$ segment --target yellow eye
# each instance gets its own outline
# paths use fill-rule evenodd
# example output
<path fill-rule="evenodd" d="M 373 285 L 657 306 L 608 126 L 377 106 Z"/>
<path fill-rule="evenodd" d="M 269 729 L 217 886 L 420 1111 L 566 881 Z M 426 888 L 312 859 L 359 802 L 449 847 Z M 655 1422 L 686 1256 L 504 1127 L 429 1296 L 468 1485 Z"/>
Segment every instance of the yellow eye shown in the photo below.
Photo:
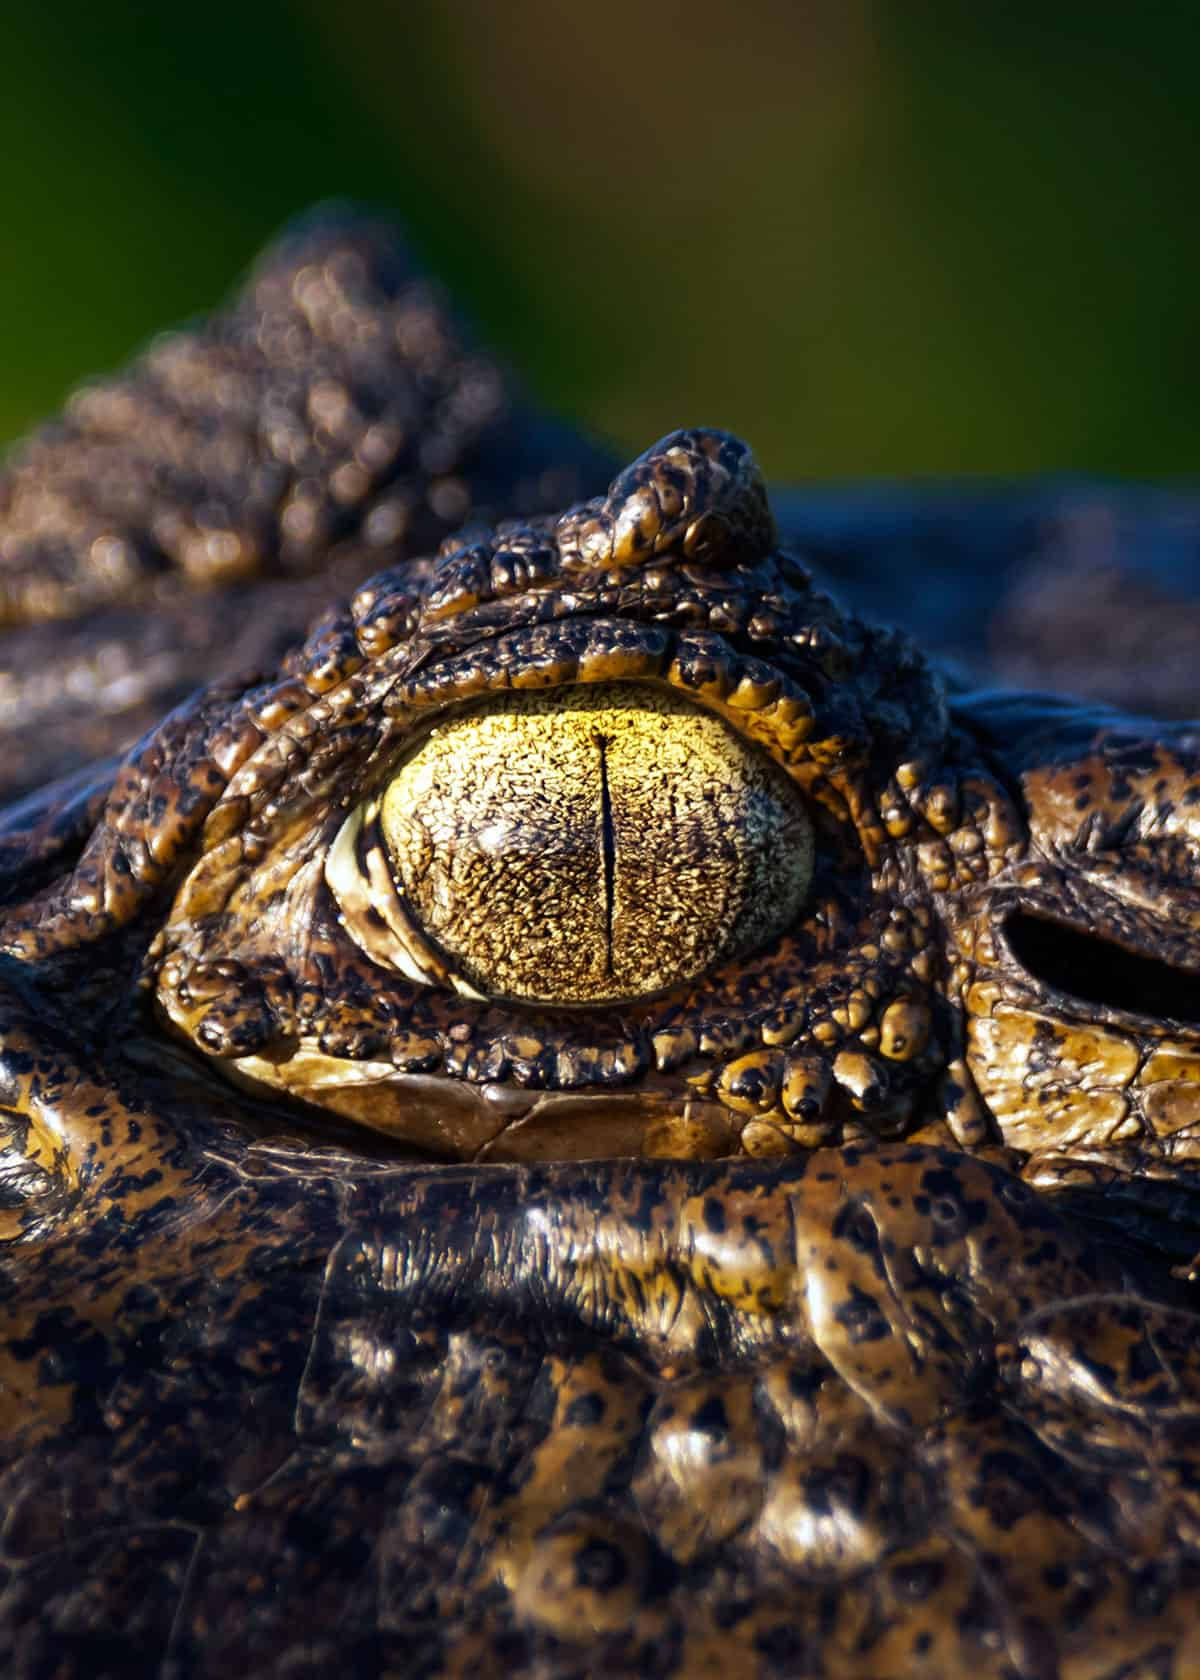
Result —
<path fill-rule="evenodd" d="M 410 973 L 427 940 L 448 960 L 429 974 L 485 996 L 563 1005 L 602 1004 L 660 992 L 761 944 L 795 918 L 808 892 L 813 864 L 813 829 L 801 797 L 784 773 L 718 718 L 670 695 L 633 684 L 615 683 L 512 696 L 440 722 L 396 773 L 377 804 L 378 820 L 395 885 L 420 934 L 398 965 Z"/>

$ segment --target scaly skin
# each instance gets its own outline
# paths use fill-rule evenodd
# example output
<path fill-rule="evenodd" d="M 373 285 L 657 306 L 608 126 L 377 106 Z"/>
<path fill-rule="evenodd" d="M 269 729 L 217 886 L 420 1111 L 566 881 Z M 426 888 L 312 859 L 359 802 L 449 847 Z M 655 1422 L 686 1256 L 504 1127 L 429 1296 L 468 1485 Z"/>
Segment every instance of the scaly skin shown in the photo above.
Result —
<path fill-rule="evenodd" d="M 34 435 L 0 472 L 0 627 L 6 632 L 0 690 L 0 797 L 7 800 L 126 746 L 203 681 L 274 665 L 331 597 L 384 563 L 424 555 L 466 520 L 550 510 L 602 487 L 613 463 L 559 427 L 534 418 L 503 367 L 471 346 L 439 291 L 415 271 L 393 226 L 331 210 L 312 216 L 266 253 L 228 309 L 193 330 L 160 337 L 130 371 L 79 390 L 60 419 Z"/>
<path fill-rule="evenodd" d="M 5 1493 L 0 1628 L 8 1674 L 476 1674 L 1184 1676 L 1198 1672 L 1200 1375 L 1189 1263 L 1196 1250 L 1198 748 L 1189 731 L 1037 699 L 951 697 L 910 641 L 841 612 L 781 544 L 750 451 L 727 435 L 693 430 L 663 439 L 589 504 L 447 542 L 432 563 L 398 557 L 332 608 L 271 675 L 203 690 L 114 765 L 34 796 L 5 824 L 0 1028 L 6 1234 L 2 1389 Z M 816 865 L 803 909 L 756 948 L 648 998 L 584 1009 L 471 997 L 443 959 L 423 984 L 395 965 L 378 877 L 357 890 L 328 865 L 337 837 L 439 719 L 498 695 L 617 683 L 668 693 L 723 720 L 752 762 L 771 759 L 811 813 Z M 344 858 L 366 871 L 383 857 L 365 816 Z"/>

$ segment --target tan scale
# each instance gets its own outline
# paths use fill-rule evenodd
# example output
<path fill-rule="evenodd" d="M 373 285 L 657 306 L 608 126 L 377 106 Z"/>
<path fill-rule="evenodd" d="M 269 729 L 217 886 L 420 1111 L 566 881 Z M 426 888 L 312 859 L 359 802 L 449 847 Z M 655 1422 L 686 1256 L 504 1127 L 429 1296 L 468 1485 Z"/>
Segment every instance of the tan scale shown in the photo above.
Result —
<path fill-rule="evenodd" d="M 1138 1052 L 1130 1037 L 1109 1027 L 1072 1025 L 1042 1012 L 1014 1007 L 997 1000 L 994 986 L 978 984 L 968 993 L 967 1060 L 976 1084 L 997 1121 L 1006 1145 L 1035 1152 L 1048 1148 L 1099 1148 L 1127 1142 L 1139 1136 L 1141 1127 L 1130 1111 L 1130 1087 L 1138 1066 Z"/>

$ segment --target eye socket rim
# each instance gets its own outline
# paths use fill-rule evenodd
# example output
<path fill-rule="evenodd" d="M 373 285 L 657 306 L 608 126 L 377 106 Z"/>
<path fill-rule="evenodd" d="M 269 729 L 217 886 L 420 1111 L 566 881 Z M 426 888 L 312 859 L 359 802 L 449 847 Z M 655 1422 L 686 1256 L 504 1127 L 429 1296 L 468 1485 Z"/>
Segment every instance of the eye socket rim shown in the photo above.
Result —
<path fill-rule="evenodd" d="M 728 964 L 765 949 L 788 934 L 808 905 L 821 859 L 818 837 L 822 832 L 809 797 L 785 765 L 761 743 L 736 728 L 722 712 L 698 702 L 666 684 L 617 678 L 608 682 L 548 684 L 532 690 L 491 693 L 428 717 L 420 730 L 409 737 L 373 790 L 347 813 L 327 851 L 323 874 L 345 932 L 368 959 L 415 985 L 445 988 L 477 1004 L 540 1012 L 597 1013 L 651 1003 L 692 988 Z M 484 990 L 465 974 L 461 961 L 427 928 L 406 894 L 385 835 L 382 819 L 383 801 L 402 769 L 422 752 L 439 725 L 476 714 L 515 709 L 521 700 L 544 702 L 557 693 L 579 690 L 591 697 L 626 689 L 639 689 L 670 704 L 655 709 L 711 720 L 730 740 L 743 761 L 765 767 L 785 795 L 793 819 L 803 819 L 803 886 L 785 919 L 769 920 L 748 939 L 727 938 L 705 964 L 649 989 L 594 998 L 537 997 L 500 989 Z"/>

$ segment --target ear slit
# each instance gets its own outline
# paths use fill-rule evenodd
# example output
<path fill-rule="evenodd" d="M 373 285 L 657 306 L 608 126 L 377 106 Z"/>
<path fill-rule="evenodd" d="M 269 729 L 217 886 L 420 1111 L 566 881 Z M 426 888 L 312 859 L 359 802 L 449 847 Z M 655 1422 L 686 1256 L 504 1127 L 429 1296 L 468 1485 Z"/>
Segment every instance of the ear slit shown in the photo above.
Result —
<path fill-rule="evenodd" d="M 1140 953 L 1106 936 L 1022 909 L 1007 914 L 1002 930 L 1011 955 L 1031 976 L 1058 992 L 1083 1002 L 1145 1017 L 1200 1024 L 1200 974 Z"/>

